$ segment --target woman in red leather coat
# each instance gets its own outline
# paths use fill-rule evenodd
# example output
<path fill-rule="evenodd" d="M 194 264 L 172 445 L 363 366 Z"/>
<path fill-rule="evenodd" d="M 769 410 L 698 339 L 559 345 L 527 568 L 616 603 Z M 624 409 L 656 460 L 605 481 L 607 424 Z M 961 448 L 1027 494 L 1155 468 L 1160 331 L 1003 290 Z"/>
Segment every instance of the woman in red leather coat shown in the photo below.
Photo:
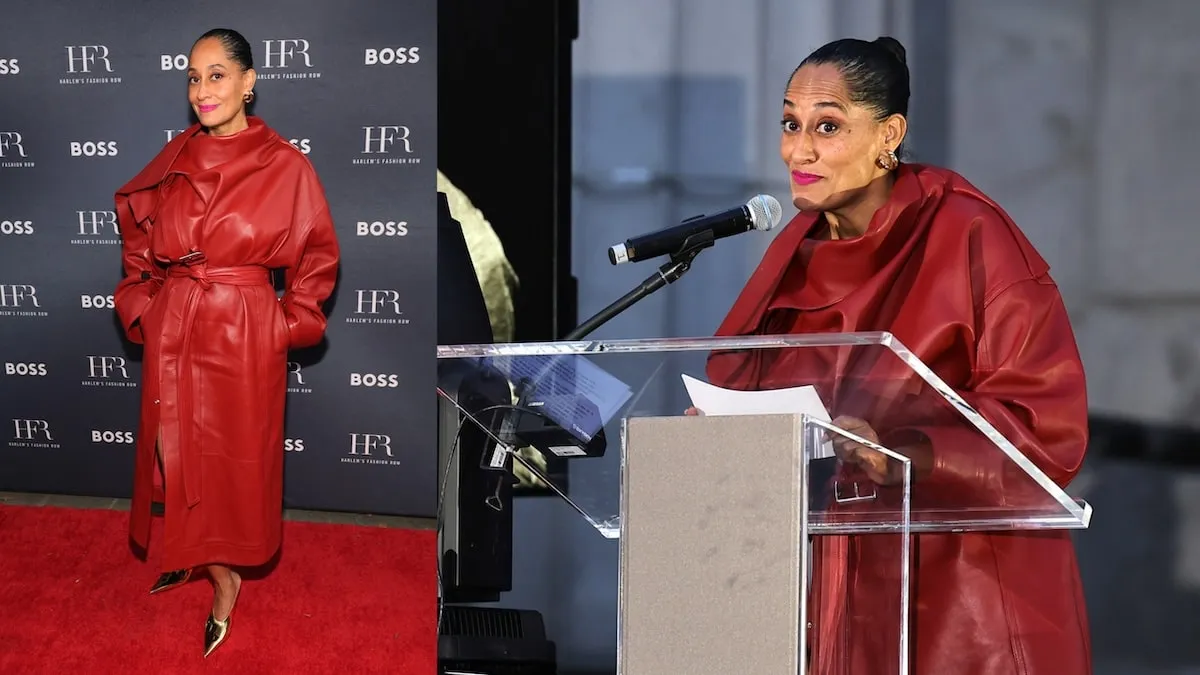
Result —
<path fill-rule="evenodd" d="M 151 593 L 184 584 L 195 571 L 206 571 L 215 590 L 205 629 L 205 657 L 228 636 L 230 616 L 242 586 L 236 567 L 260 566 L 272 558 L 280 545 L 283 472 L 283 433 L 287 351 L 320 343 L 327 325 L 322 306 L 335 287 L 340 251 L 323 189 L 309 160 L 258 118 L 246 115 L 256 79 L 250 46 L 238 32 L 219 28 L 204 34 L 192 47 L 188 72 L 188 100 L 199 122 L 174 139 L 115 196 L 126 273 L 115 292 L 116 310 L 129 339 L 144 346 L 143 386 L 131 519 L 131 539 L 148 549 L 151 502 L 158 487 L 162 489 L 165 522 L 161 574 Z M 285 269 L 286 289 L 278 298 L 269 271 Z"/>
<path fill-rule="evenodd" d="M 896 154 L 906 134 L 909 76 L 902 45 L 889 37 L 873 41 L 841 40 L 819 48 L 794 71 L 784 96 L 781 147 L 799 215 L 778 234 L 717 333 L 723 335 L 890 331 L 1059 486 L 1065 486 L 1079 471 L 1087 443 L 1087 406 L 1084 374 L 1065 307 L 1044 261 L 1002 209 L 959 175 L 944 169 L 900 162 Z M 1086 675 L 1092 671 L 1086 611 L 1072 542 L 1064 531 L 917 535 L 913 540 L 911 670 L 918 675 Z M 914 466 L 913 500 L 945 498 L 953 503 L 1010 504 L 1023 498 L 1012 475 L 997 467 L 999 454 L 980 434 L 973 446 L 947 424 L 898 430 L 904 419 L 931 421 L 946 414 L 929 406 L 888 403 L 872 386 L 900 392 L 907 368 L 898 361 L 828 350 L 794 349 L 773 353 L 714 353 L 707 372 L 714 384 L 740 389 L 769 389 L 816 382 L 838 426 L 911 456 Z M 897 579 L 888 564 L 895 554 L 894 536 L 819 537 L 814 544 L 810 672 L 822 675 L 867 675 L 895 672 L 896 654 L 875 628 L 896 608 Z M 839 446 L 842 473 L 867 477 L 884 493 L 896 481 L 880 455 L 864 446 Z"/>

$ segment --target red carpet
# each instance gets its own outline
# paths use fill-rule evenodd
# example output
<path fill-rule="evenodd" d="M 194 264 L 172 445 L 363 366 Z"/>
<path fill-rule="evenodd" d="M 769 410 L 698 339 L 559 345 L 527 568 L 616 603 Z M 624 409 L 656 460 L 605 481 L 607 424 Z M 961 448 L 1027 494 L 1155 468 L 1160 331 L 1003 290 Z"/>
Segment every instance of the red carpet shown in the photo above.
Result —
<path fill-rule="evenodd" d="M 212 600 L 211 586 L 203 575 L 182 587 L 150 597 L 148 590 L 156 578 L 162 519 L 156 518 L 148 561 L 144 563 L 130 551 L 127 533 L 128 513 L 123 511 L 37 507 L 0 506 L 0 674 L 67 673 L 72 675 L 224 673 L 367 674 L 433 675 L 436 671 L 436 536 L 434 532 L 285 521 L 283 552 L 276 567 L 262 579 L 245 576 L 228 639 L 208 660 L 202 658 L 203 628 Z"/>

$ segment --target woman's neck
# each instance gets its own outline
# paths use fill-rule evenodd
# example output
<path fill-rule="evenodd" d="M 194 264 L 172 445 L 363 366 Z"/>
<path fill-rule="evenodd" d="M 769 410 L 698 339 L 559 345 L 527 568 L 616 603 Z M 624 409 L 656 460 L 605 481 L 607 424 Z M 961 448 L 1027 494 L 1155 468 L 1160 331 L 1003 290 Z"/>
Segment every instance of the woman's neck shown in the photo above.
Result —
<path fill-rule="evenodd" d="M 863 190 L 860 197 L 839 208 L 823 212 L 823 216 L 829 227 L 829 239 L 838 240 L 851 239 L 860 237 L 866 233 L 875 214 L 888 200 L 895 180 L 894 174 L 890 173 L 869 183 Z"/>

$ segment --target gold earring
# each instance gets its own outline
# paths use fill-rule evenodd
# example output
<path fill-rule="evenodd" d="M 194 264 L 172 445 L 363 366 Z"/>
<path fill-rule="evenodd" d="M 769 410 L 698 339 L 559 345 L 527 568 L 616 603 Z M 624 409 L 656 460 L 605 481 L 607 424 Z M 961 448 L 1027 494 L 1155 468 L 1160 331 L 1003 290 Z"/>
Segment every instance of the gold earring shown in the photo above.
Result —
<path fill-rule="evenodd" d="M 243 98 L 244 102 L 248 104 L 254 100 L 255 94 L 252 90 L 244 94 Z"/>
<path fill-rule="evenodd" d="M 889 149 L 877 158 L 876 163 L 882 169 L 889 171 L 895 170 L 899 164 L 899 159 L 894 150 Z"/>

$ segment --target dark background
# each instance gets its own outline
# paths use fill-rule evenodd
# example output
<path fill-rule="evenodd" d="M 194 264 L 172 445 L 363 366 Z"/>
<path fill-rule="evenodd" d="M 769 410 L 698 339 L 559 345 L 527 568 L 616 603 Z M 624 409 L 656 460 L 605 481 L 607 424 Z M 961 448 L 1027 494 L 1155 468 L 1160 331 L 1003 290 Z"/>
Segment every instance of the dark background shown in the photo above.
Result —
<path fill-rule="evenodd" d="M 571 139 L 572 43 L 578 34 L 578 1 L 512 0 L 482 3 L 476 0 L 439 0 L 438 38 L 439 44 L 438 142 L 440 170 L 468 195 L 494 227 L 521 282 L 515 301 L 515 342 L 552 340 L 563 336 L 576 326 L 576 285 L 571 273 Z"/>

